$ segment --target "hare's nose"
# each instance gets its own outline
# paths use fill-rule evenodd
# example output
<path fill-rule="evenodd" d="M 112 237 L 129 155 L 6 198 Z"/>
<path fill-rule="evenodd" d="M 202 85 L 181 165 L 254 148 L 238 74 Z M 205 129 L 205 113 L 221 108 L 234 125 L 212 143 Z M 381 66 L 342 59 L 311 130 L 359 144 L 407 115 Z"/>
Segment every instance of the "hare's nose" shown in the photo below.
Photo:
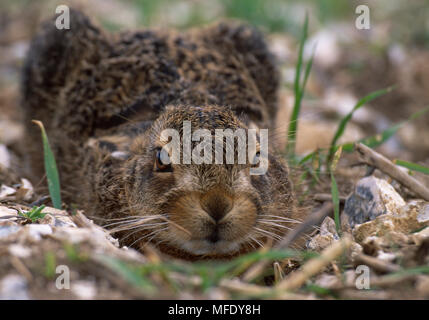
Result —
<path fill-rule="evenodd" d="M 230 212 L 233 206 L 233 201 L 231 197 L 227 194 L 219 190 L 214 190 L 206 193 L 201 197 L 200 202 L 202 207 L 216 222 L 220 221 L 224 217 L 225 217 L 228 212 Z"/>

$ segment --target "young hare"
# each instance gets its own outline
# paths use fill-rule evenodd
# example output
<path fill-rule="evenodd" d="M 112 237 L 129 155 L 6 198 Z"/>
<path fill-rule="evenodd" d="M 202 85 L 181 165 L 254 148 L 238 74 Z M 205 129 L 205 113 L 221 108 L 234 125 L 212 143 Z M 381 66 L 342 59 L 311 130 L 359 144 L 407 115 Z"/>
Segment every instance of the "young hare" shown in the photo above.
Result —
<path fill-rule="evenodd" d="M 44 122 L 59 168 L 63 199 L 68 203 L 74 203 L 90 217 L 114 227 L 122 244 L 138 248 L 149 242 L 165 253 L 186 259 L 227 258 L 256 249 L 268 241 L 278 241 L 298 222 L 287 164 L 274 154 L 271 145 L 268 149 L 268 168 L 265 174 L 252 175 L 250 171 L 255 162 L 238 163 L 236 157 L 232 163 L 216 164 L 172 163 L 170 153 L 163 148 L 169 141 L 161 138 L 164 129 L 173 129 L 182 134 L 185 121 L 195 129 L 207 129 L 214 137 L 215 129 L 271 129 L 276 115 L 278 73 L 261 34 L 249 26 L 235 23 L 225 23 L 186 32 L 147 30 L 109 35 L 95 26 L 81 12 L 70 10 L 70 29 L 56 29 L 54 19 L 45 23 L 32 42 L 23 71 L 22 94 L 27 123 L 32 172 L 35 180 L 43 175 L 40 135 L 36 126 L 29 125 L 32 118 Z"/>

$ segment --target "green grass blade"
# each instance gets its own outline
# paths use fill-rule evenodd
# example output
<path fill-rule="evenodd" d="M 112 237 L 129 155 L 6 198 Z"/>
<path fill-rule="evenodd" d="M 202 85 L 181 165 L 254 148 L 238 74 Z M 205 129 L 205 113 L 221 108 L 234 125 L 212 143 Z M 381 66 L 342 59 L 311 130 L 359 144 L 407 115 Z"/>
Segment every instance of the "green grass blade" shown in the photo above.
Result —
<path fill-rule="evenodd" d="M 46 214 L 44 213 L 42 213 L 42 211 L 45 207 L 45 205 L 41 205 L 40 207 L 33 207 L 31 211 L 28 213 L 29 217 L 33 222 L 39 219 L 43 219 Z"/>
<path fill-rule="evenodd" d="M 380 134 L 374 136 L 363 140 L 362 142 L 366 145 L 371 148 L 374 148 L 382 144 L 389 139 L 401 128 L 406 124 L 411 121 L 421 116 L 428 111 L 429 111 L 429 107 L 427 107 L 414 113 L 406 120 L 397 124 L 396 124 L 389 128 L 385 130 Z"/>
<path fill-rule="evenodd" d="M 107 256 L 100 256 L 99 258 L 106 266 L 114 271 L 126 281 L 143 290 L 150 294 L 155 293 L 156 289 L 152 283 L 143 275 L 140 273 L 139 268 L 128 264 L 127 263 L 116 258 L 111 257 Z"/>
<path fill-rule="evenodd" d="M 304 74 L 303 84 L 300 93 L 300 101 L 298 102 L 301 102 L 304 92 L 310 72 L 312 68 L 314 58 L 316 47 L 317 46 L 315 46 L 312 51 L 311 57 L 307 63 Z"/>
<path fill-rule="evenodd" d="M 46 278 L 51 279 L 53 279 L 55 276 L 57 262 L 56 264 L 56 257 L 54 253 L 55 252 L 49 251 L 45 253 L 45 268 L 44 273 Z"/>
<path fill-rule="evenodd" d="M 415 171 L 423 173 L 427 175 L 429 175 L 429 168 L 418 164 L 402 160 L 397 159 L 393 161 L 395 164 L 406 168 L 412 171 Z"/>
<path fill-rule="evenodd" d="M 355 111 L 356 111 L 363 106 L 369 102 L 393 90 L 392 86 L 387 88 L 379 90 L 371 93 L 363 98 L 359 100 L 352 110 L 342 119 L 332 140 L 328 160 L 330 161 L 333 155 L 336 150 L 336 146 L 337 142 L 343 134 L 348 123 L 351 119 Z"/>
<path fill-rule="evenodd" d="M 331 192 L 334 210 L 334 218 L 337 232 L 340 236 L 341 231 L 340 226 L 340 218 L 339 213 L 340 209 L 339 204 L 339 195 L 337 183 L 334 176 L 332 170 L 330 174 L 331 178 Z"/>
<path fill-rule="evenodd" d="M 294 109 L 292 115 L 291 122 L 291 126 L 293 122 L 293 125 L 293 137 L 293 151 L 295 154 L 296 136 L 297 129 L 298 123 L 298 119 L 300 112 L 301 108 L 301 104 L 307 82 L 313 63 L 314 58 L 315 48 L 314 48 L 311 56 L 309 61 L 308 61 L 305 69 L 303 83 L 301 87 L 300 86 L 299 91 L 295 97 Z"/>
<path fill-rule="evenodd" d="M 45 217 L 46 213 L 43 213 L 42 211 L 45 207 L 45 205 L 41 205 L 40 207 L 34 206 L 30 210 L 26 212 L 20 211 L 18 211 L 18 214 L 21 216 L 31 220 L 32 222 L 36 222 L 37 220 L 42 219 Z"/>
<path fill-rule="evenodd" d="M 301 69 L 302 71 L 303 58 L 304 46 L 307 38 L 308 32 L 308 14 L 306 14 L 303 29 L 302 35 L 300 41 L 298 59 L 296 68 L 296 72 L 294 82 L 294 89 L 295 93 L 299 93 L 300 91 Z"/>
<path fill-rule="evenodd" d="M 406 123 L 404 122 L 397 124 L 385 130 L 380 134 L 379 134 L 373 136 L 362 140 L 362 143 L 371 148 L 374 148 L 381 145 L 388 140 L 394 135 L 395 135 L 398 130 Z"/>
<path fill-rule="evenodd" d="M 331 192 L 334 210 L 334 218 L 337 232 L 340 236 L 341 231 L 340 226 L 340 220 L 339 213 L 340 209 L 339 204 L 339 193 L 337 183 L 334 176 L 334 173 L 342 153 L 342 147 L 340 146 L 333 156 L 333 158 L 330 164 L 329 170 L 331 179 Z"/>
<path fill-rule="evenodd" d="M 315 151 L 313 152 L 312 152 L 308 154 L 301 159 L 299 160 L 298 165 L 302 165 L 311 160 L 315 157 L 316 153 L 316 151 Z"/>
<path fill-rule="evenodd" d="M 333 172 L 335 171 L 340 158 L 342 153 L 342 146 L 339 146 L 333 156 L 333 158 L 330 164 L 330 171 Z"/>
<path fill-rule="evenodd" d="M 307 38 L 308 30 L 308 14 L 306 14 L 303 29 L 302 35 L 300 41 L 298 59 L 296 67 L 294 83 L 294 92 L 295 98 L 294 105 L 291 116 L 289 124 L 288 133 L 288 138 L 287 153 L 293 160 L 295 155 L 296 135 L 297 128 L 298 122 L 298 118 L 300 113 L 302 97 L 304 92 L 304 88 L 300 85 L 302 66 L 303 68 L 303 56 L 304 46 Z M 312 59 L 307 65 L 305 72 L 304 86 L 307 80 L 311 67 L 312 63 Z"/>
<path fill-rule="evenodd" d="M 400 129 L 409 122 L 421 116 L 429 110 L 429 106 L 414 113 L 405 121 L 396 124 L 383 131 L 381 134 L 378 134 L 358 141 L 371 148 L 375 148 L 381 145 L 393 136 Z M 354 143 L 347 143 L 342 145 L 344 151 L 351 152 L 354 150 Z"/>
<path fill-rule="evenodd" d="M 44 162 L 50 196 L 54 207 L 61 210 L 61 202 L 60 185 L 59 176 L 55 159 L 51 148 L 42 122 L 35 120 L 32 121 L 39 126 L 41 130 L 42 135 L 44 158 Z"/>

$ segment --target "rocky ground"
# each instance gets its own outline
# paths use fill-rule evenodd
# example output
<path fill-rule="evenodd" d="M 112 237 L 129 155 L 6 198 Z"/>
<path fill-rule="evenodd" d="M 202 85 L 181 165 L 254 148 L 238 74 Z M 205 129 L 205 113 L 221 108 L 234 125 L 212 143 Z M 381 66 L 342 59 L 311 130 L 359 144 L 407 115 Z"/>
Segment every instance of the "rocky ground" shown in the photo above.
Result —
<path fill-rule="evenodd" d="M 429 166 L 429 112 L 403 125 L 397 133 L 373 152 L 361 147 L 350 153 L 343 151 L 335 172 L 339 192 L 341 228 L 336 227 L 332 207 L 331 180 L 326 167 L 314 160 L 308 167 L 318 166 L 318 176 L 302 177 L 308 168 L 298 165 L 292 168 L 297 177 L 296 188 L 302 202 L 321 223 L 310 231 L 305 248 L 298 251 L 282 248 L 267 250 L 226 262 L 187 263 L 163 256 L 151 247 L 136 249 L 121 247 L 109 231 L 95 224 L 75 207 L 64 211 L 51 208 L 45 180 L 32 183 L 26 179 L 25 149 L 21 145 L 26 124 L 22 122 L 19 106 L 19 72 L 30 38 L 40 20 L 54 12 L 55 1 L 0 4 L 0 299 L 116 299 L 139 298 L 219 299 L 236 298 L 313 299 L 429 299 L 429 179 L 427 175 L 411 172 L 392 163 L 394 159 L 406 160 Z M 362 33 L 343 20 L 322 25 L 316 17 L 310 16 L 310 37 L 305 52 L 308 59 L 314 43 L 318 43 L 312 71 L 307 86 L 298 128 L 297 151 L 300 155 L 329 147 L 339 122 L 353 107 L 358 100 L 373 91 L 396 84 L 392 92 L 367 104 L 353 115 L 339 143 L 356 142 L 366 137 L 378 134 L 395 124 L 407 121 L 412 114 L 426 106 L 429 100 L 429 54 L 419 33 L 409 28 L 401 38 L 393 19 L 404 19 L 404 23 L 417 12 L 420 1 L 415 1 L 406 9 L 391 10 L 392 17 L 376 12 L 374 30 Z M 280 111 L 275 136 L 281 144 L 286 145 L 287 128 L 294 97 L 292 84 L 297 57 L 297 41 L 290 33 L 271 31 L 268 36 L 272 50 L 280 61 L 284 82 L 280 94 Z M 131 2 L 107 1 L 101 7 L 99 1 L 75 1 L 112 29 L 142 26 Z M 163 15 L 152 15 L 151 25 L 161 24 L 166 14 L 172 27 L 186 23 L 167 12 Z M 181 11 L 184 17 L 189 9 L 188 1 L 182 1 Z M 211 14 L 222 13 L 222 7 L 215 4 Z M 39 213 L 35 208 L 43 204 L 47 205 Z M 416 25 L 421 15 L 415 15 Z"/>
<path fill-rule="evenodd" d="M 96 225 L 80 211 L 72 213 L 47 207 L 42 210 L 44 216 L 39 219 L 29 219 L 31 208 L 20 204 L 23 198 L 29 199 L 33 189 L 24 188 L 22 183 L 17 189 L 2 186 L 0 212 L 0 298 L 5 299 L 116 299 L 139 298 L 205 298 L 211 299 L 234 298 L 277 298 L 281 299 L 354 298 L 370 299 L 429 298 L 429 206 L 429 202 L 421 200 L 405 201 L 385 179 L 369 176 L 358 181 L 354 191 L 346 198 L 342 218 L 342 235 L 338 235 L 334 220 L 330 217 L 325 217 L 321 225 L 308 239 L 305 251 L 296 252 L 288 250 L 268 252 L 260 251 L 257 258 L 240 259 L 230 262 L 191 264 L 161 256 L 152 248 L 142 248 L 143 253 L 119 245 L 105 229 Z M 308 252 L 319 253 L 310 258 Z"/>

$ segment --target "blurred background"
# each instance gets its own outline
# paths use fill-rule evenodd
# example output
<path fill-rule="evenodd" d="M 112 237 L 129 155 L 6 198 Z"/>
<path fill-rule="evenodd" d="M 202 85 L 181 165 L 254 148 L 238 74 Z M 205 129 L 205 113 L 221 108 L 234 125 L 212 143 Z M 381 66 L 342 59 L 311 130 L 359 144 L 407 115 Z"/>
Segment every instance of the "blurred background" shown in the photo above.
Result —
<path fill-rule="evenodd" d="M 282 83 L 280 91 L 280 110 L 277 126 L 279 140 L 285 144 L 289 115 L 294 99 L 293 84 L 299 41 L 306 11 L 309 16 L 309 37 L 303 56 L 308 60 L 316 44 L 314 63 L 306 89 L 298 132 L 298 152 L 304 154 L 328 146 L 340 120 L 350 111 L 359 99 L 376 90 L 395 85 L 395 89 L 390 93 L 373 101 L 356 112 L 340 142 L 352 142 L 381 132 L 394 125 L 408 120 L 412 114 L 429 105 L 429 4 L 427 0 L 382 0 L 362 1 L 328 0 L 309 1 L 265 0 L 92 0 L 62 1 L 48 0 L 1 0 L 0 5 L 0 164 L 6 167 L 13 167 L 24 151 L 19 148 L 24 126 L 19 107 L 19 90 L 20 70 L 31 38 L 42 20 L 55 14 L 56 5 L 64 4 L 80 9 L 111 33 L 127 29 L 156 28 L 173 28 L 184 29 L 212 23 L 221 19 L 240 19 L 258 27 L 266 34 L 271 49 L 278 59 L 282 75 Z M 429 158 L 429 112 L 406 123 L 396 134 L 378 149 L 390 157 L 427 163 Z M 359 30 L 355 27 L 356 7 L 364 3 L 370 8 L 370 30 Z"/>

